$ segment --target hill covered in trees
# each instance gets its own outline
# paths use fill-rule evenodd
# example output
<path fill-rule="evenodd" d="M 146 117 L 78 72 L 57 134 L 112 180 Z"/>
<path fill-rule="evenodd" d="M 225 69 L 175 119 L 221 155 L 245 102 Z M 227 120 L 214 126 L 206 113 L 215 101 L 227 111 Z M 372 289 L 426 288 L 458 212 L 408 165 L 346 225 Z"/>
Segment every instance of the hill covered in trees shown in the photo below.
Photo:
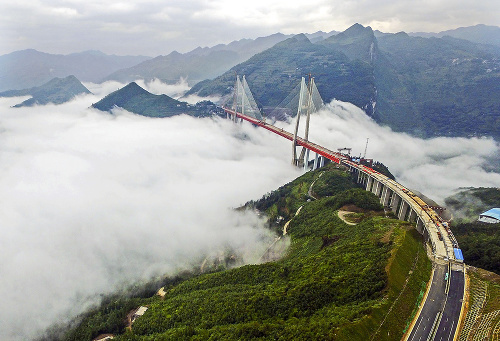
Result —
<path fill-rule="evenodd" d="M 182 114 L 186 114 L 197 117 L 203 117 L 210 116 L 217 113 L 221 110 L 217 108 L 214 104 L 208 101 L 203 101 L 193 105 L 172 98 L 166 95 L 156 95 L 149 92 L 142 88 L 134 82 L 108 95 L 97 103 L 92 104 L 92 107 L 102 111 L 111 111 L 114 107 L 119 107 L 136 114 L 144 116 L 162 118 Z"/>
<path fill-rule="evenodd" d="M 285 255 L 278 260 L 203 274 L 198 271 L 173 278 L 155 280 L 156 289 L 163 285 L 164 297 L 153 295 L 154 291 L 146 288 L 139 294 L 117 295 L 105 299 L 102 305 L 79 319 L 80 323 L 72 330 L 59 334 L 54 331 L 45 337 L 67 340 L 88 340 L 102 333 L 113 333 L 116 340 L 233 340 L 237 339 L 286 340 L 298 339 L 314 340 L 392 340 L 400 338 L 414 315 L 430 275 L 431 266 L 423 247 L 420 235 L 408 223 L 385 216 L 376 196 L 357 187 L 348 173 L 331 165 L 319 170 L 310 172 L 256 201 L 251 201 L 239 210 L 256 209 L 268 217 L 269 228 L 274 229 L 283 241 L 290 237 L 290 245 Z M 148 307 L 147 311 L 133 323 L 131 329 L 126 330 L 124 322 L 127 312 L 142 305 Z M 350 225 L 339 218 L 336 210 L 347 207 L 356 210 L 357 225 Z M 285 223 L 287 234 L 283 235 Z"/>
<path fill-rule="evenodd" d="M 90 94 L 91 92 L 74 76 L 69 76 L 64 78 L 54 78 L 48 82 L 40 86 L 21 90 L 11 90 L 0 93 L 0 97 L 32 96 L 32 97 L 14 106 L 14 107 L 18 107 L 50 104 L 48 103 L 57 104 L 61 104 L 69 101 L 79 94 Z"/>
<path fill-rule="evenodd" d="M 229 94 L 234 86 L 234 74 L 245 75 L 257 101 L 263 106 L 276 106 L 292 91 L 302 76 L 313 74 L 319 91 L 326 103 L 336 99 L 354 104 L 362 109 L 379 123 L 390 126 L 394 130 L 407 132 L 420 137 L 447 136 L 490 136 L 500 140 L 500 110 L 498 94 L 500 90 L 500 50 L 497 46 L 480 44 L 450 37 L 434 38 L 413 37 L 403 32 L 395 34 L 378 34 L 377 38 L 371 28 L 356 24 L 343 32 L 313 43 L 304 35 L 298 35 L 281 42 L 238 65 L 215 79 L 201 82 L 193 87 L 189 93 L 196 93 L 202 96 Z"/>

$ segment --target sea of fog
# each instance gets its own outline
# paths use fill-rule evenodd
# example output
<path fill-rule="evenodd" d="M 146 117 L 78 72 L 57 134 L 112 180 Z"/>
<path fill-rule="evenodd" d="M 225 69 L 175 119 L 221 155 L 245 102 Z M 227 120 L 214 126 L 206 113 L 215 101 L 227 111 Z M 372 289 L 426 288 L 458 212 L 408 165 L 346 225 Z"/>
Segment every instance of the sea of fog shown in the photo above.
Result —
<path fill-rule="evenodd" d="M 162 119 L 141 117 L 118 109 L 111 114 L 89 109 L 90 105 L 123 85 L 115 82 L 101 84 L 85 84 L 94 94 L 79 97 L 68 103 L 27 108 L 11 108 L 20 98 L 0 98 L 0 258 L 0 295 L 2 302 L 0 313 L 0 340 L 22 340 L 35 337 L 51 324 L 66 321 L 99 301 L 102 295 L 160 274 L 171 274 L 190 267 L 206 254 L 227 247 L 240 249 L 246 263 L 255 263 L 262 251 L 274 238 L 257 215 L 251 212 L 237 213 L 231 209 L 251 199 L 255 199 L 301 175 L 302 171 L 290 166 L 291 148 L 290 142 L 263 129 L 218 118 L 197 119 L 185 115 Z M 351 147 L 355 155 L 362 153 L 369 137 L 367 156 L 385 163 L 401 183 L 440 202 L 459 187 L 500 185 L 500 173 L 486 172 L 483 166 L 500 155 L 499 145 L 490 139 L 441 138 L 423 140 L 379 126 L 352 104 L 333 101 L 311 118 L 310 140 L 330 148 Z M 169 85 L 156 81 L 139 84 L 154 93 L 179 96 L 189 88 L 182 79 L 177 85 Z M 278 123 L 283 129 L 292 130 L 292 124 Z"/>

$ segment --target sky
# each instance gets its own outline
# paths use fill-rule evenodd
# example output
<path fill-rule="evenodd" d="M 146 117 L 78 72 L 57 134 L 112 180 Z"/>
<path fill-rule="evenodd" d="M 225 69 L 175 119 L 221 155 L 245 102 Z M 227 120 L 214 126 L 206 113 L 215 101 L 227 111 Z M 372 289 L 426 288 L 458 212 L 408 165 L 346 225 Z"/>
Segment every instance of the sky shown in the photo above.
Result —
<path fill-rule="evenodd" d="M 199 119 L 183 115 L 162 119 L 142 117 L 116 108 L 112 114 L 91 109 L 90 105 L 123 84 L 109 82 L 101 84 L 85 84 L 94 94 L 81 96 L 66 104 L 16 108 L 10 107 L 24 98 L 0 98 L 0 227 L 0 295 L 2 302 L 0 313 L 0 340 L 26 340 L 38 335 L 51 324 L 66 321 L 99 301 L 101 296 L 159 274 L 172 274 L 200 263 L 204 257 L 229 247 L 240 251 L 242 262 L 255 263 L 274 237 L 265 227 L 264 220 L 254 212 L 237 212 L 231 209 L 256 199 L 301 175 L 303 171 L 291 166 L 291 142 L 248 123 L 235 124 L 228 120 L 207 118 Z M 311 118 L 310 140 L 334 150 L 340 146 L 353 147 L 353 156 L 364 152 L 366 138 L 370 138 L 366 156 L 383 162 L 402 184 L 442 203 L 443 199 L 462 187 L 492 187 L 500 184 L 500 174 L 485 170 L 485 165 L 500 162 L 500 145 L 491 138 L 436 138 L 423 140 L 379 126 L 360 109 L 351 104 L 334 100 Z M 183 79 L 175 86 L 156 81 L 140 84 L 150 91 L 174 95 L 189 89 Z M 279 122 L 280 126 L 289 131 L 293 130 L 294 123 Z"/>
<path fill-rule="evenodd" d="M 311 0 L 307 1 L 287 0 L 145 0 L 115 1 L 111 0 L 20 0 L 18 1 L 0 1 L 0 55 L 29 48 L 49 53 L 67 54 L 87 50 L 99 50 L 108 54 L 157 56 L 168 54 L 174 50 L 183 53 L 200 46 L 212 46 L 245 38 L 253 39 L 279 32 L 286 34 L 311 33 L 318 31 L 343 31 L 356 22 L 386 32 L 435 32 L 480 24 L 500 26 L 500 7 L 496 0 L 471 1 L 467 0 L 382 0 L 378 1 L 358 0 Z"/>

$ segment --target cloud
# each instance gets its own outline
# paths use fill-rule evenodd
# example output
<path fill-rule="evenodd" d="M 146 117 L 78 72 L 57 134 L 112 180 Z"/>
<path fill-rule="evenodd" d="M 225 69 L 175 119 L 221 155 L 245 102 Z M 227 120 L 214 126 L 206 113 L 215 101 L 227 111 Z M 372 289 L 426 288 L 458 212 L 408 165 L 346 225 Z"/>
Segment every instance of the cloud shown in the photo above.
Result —
<path fill-rule="evenodd" d="M 117 108 L 113 115 L 86 108 L 123 84 L 108 82 L 102 85 L 86 84 L 95 95 L 80 96 L 67 104 L 28 108 L 9 108 L 19 99 L 0 98 L 0 216 L 2 237 L 0 241 L 0 293 L 2 300 L 0 339 L 26 339 L 32 337 L 51 324 L 74 316 L 99 300 L 100 295 L 122 288 L 125 284 L 188 267 L 206 254 L 228 246 L 242 250 L 248 262 L 252 262 L 272 237 L 255 214 L 250 212 L 243 215 L 230 209 L 256 198 L 299 176 L 302 172 L 290 166 L 290 142 L 265 130 L 247 124 L 235 125 L 225 119 L 196 119 L 185 115 L 164 119 L 145 118 Z M 354 156 L 363 153 L 367 136 L 369 140 L 367 156 L 385 163 L 402 184 L 439 201 L 461 186 L 499 186 L 500 174 L 484 170 L 485 163 L 498 164 L 499 145 L 490 139 L 439 138 L 423 140 L 379 126 L 352 104 L 333 101 L 326 108 L 311 118 L 310 140 L 334 150 L 340 147 L 352 147 Z M 153 82 L 150 88 L 166 89 L 164 85 Z M 278 123 L 291 132 L 292 124 Z"/>
<path fill-rule="evenodd" d="M 172 84 L 168 84 L 164 83 L 158 79 L 154 79 L 150 81 L 138 80 L 136 82 L 137 84 L 145 89 L 150 92 L 157 95 L 165 94 L 178 100 L 186 92 L 190 89 L 186 78 L 181 77 L 177 83 Z"/>
<path fill-rule="evenodd" d="M 356 22 L 387 32 L 410 31 L 439 31 L 478 24 L 499 25 L 500 11 L 495 1 L 490 0 L 478 2 L 442 0 L 430 2 L 405 0 L 401 1 L 386 0 L 371 2 L 358 0 L 342 1 L 315 0 L 306 2 L 277 0 L 265 1 L 231 1 L 227 0 L 207 1 L 194 0 L 186 1 L 128 1 L 108 1 L 105 5 L 97 1 L 74 1 L 62 3 L 54 0 L 40 1 L 25 0 L 20 2 L 0 2 L 0 29 L 3 33 L 0 39 L 0 55 L 31 47 L 49 53 L 69 53 L 92 49 L 97 49 L 110 54 L 138 54 L 154 56 L 167 54 L 174 50 L 186 52 L 200 46 L 212 46 L 245 38 L 255 38 L 281 32 L 286 34 L 299 33 L 311 33 L 317 31 L 344 30 Z"/>
<path fill-rule="evenodd" d="M 226 120 L 196 119 L 185 115 L 166 119 L 152 119 L 134 115 L 119 109 L 112 115 L 87 108 L 98 96 L 82 96 L 67 104 L 28 108 L 9 108 L 7 99 L 0 99 L 0 217 L 1 221 L 0 262 L 0 293 L 2 300 L 0 339 L 14 340 L 31 338 L 52 323 L 74 316 L 99 299 L 99 295 L 157 274 L 170 273 L 190 266 L 206 254 L 228 246 L 243 250 L 247 262 L 254 262 L 273 237 L 263 226 L 263 221 L 253 213 L 237 213 L 230 209 L 256 198 L 296 177 L 300 172 L 290 166 L 288 157 L 289 145 L 276 136 L 248 125 L 235 125 Z"/>
<path fill-rule="evenodd" d="M 353 147 L 352 155 L 356 156 L 363 155 L 368 137 L 367 157 L 384 163 L 402 184 L 444 204 L 443 199 L 453 193 L 460 187 L 498 187 L 500 183 L 500 171 L 497 166 L 494 171 L 488 166 L 498 164 L 500 157 L 500 145 L 492 139 L 472 138 L 444 138 L 422 139 L 413 137 L 406 134 L 393 132 L 390 128 L 379 126 L 360 109 L 351 104 L 334 100 L 319 113 L 311 117 L 310 140 L 333 150 L 344 147 Z M 292 126 L 283 126 L 291 132 Z"/>

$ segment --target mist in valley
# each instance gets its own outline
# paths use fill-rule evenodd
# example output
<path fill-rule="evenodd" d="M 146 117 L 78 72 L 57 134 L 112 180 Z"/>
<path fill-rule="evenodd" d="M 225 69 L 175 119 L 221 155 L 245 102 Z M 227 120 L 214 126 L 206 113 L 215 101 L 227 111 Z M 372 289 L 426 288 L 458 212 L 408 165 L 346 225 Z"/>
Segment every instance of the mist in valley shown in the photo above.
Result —
<path fill-rule="evenodd" d="M 255 263 L 274 237 L 266 228 L 263 218 L 252 212 L 239 213 L 231 209 L 261 196 L 299 176 L 303 172 L 291 166 L 291 143 L 267 130 L 218 118 L 199 119 L 183 115 L 165 119 L 146 118 L 116 108 L 112 114 L 89 109 L 90 105 L 125 84 L 108 82 L 103 84 L 85 84 L 94 94 L 79 97 L 66 104 L 24 108 L 11 108 L 20 98 L 0 99 L 0 215 L 1 223 L 0 255 L 3 260 L 0 264 L 2 307 L 0 314 L 0 339 L 25 339 L 35 337 L 51 324 L 68 320 L 99 301 L 100 297 L 132 283 L 163 274 L 172 274 L 195 265 L 205 255 L 226 247 L 238 249 L 246 263 Z M 362 154 L 368 137 L 367 157 L 383 162 L 402 184 L 441 202 L 460 186 L 500 186 L 500 174 L 484 167 L 499 158 L 500 145 L 491 139 L 439 138 L 423 140 L 379 126 L 352 104 L 333 101 L 311 118 L 310 140 L 333 150 L 351 146 L 354 155 Z M 180 96 L 188 86 L 182 79 L 177 85 L 167 85 L 157 81 L 140 84 L 153 93 Z M 291 132 L 293 123 L 276 123 Z"/>

